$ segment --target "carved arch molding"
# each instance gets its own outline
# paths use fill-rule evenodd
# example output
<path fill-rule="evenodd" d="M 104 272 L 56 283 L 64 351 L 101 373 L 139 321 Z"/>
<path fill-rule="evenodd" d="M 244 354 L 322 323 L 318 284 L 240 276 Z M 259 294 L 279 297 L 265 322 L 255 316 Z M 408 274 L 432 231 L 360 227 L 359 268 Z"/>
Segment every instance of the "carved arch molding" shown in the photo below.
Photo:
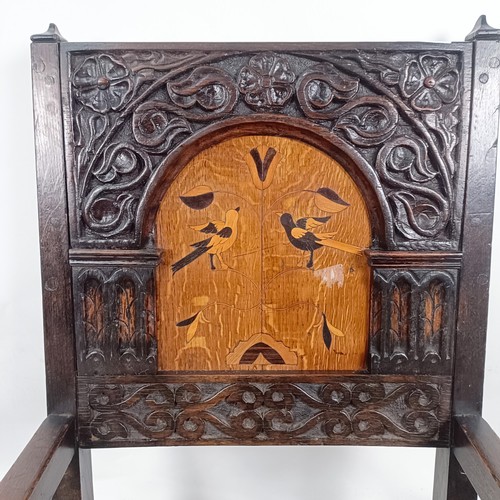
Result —
<path fill-rule="evenodd" d="M 236 127 L 252 121 L 264 120 L 278 127 L 285 122 L 301 124 L 350 159 L 362 180 L 372 191 L 382 213 L 385 229 L 373 248 L 411 250 L 457 250 L 459 241 L 461 213 L 457 213 L 463 193 L 456 190 L 458 178 L 463 175 L 459 137 L 465 110 L 463 100 L 463 53 L 460 49 L 440 50 L 323 50 L 243 53 L 237 50 L 141 50 L 73 51 L 68 53 L 66 73 L 72 119 L 67 132 L 71 148 L 68 156 L 74 195 L 72 201 L 72 247 L 106 247 L 137 248 L 146 245 L 152 229 L 152 213 L 156 208 L 155 187 L 160 181 L 169 182 L 175 167 L 169 159 L 182 164 L 181 145 L 202 143 L 205 135 L 230 123 Z"/>

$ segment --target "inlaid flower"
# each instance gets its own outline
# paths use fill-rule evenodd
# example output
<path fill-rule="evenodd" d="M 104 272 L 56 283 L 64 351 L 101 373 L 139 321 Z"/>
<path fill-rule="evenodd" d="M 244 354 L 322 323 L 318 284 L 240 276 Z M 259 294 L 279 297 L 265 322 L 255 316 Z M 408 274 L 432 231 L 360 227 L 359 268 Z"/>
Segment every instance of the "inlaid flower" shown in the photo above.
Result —
<path fill-rule="evenodd" d="M 458 71 L 450 67 L 450 62 L 448 58 L 444 57 L 432 57 L 428 55 L 424 55 L 415 60 L 409 61 L 401 75 L 400 86 L 403 95 L 410 99 L 411 106 L 418 111 L 429 112 L 440 110 L 443 104 L 448 104 L 454 101 L 458 93 L 458 86 L 459 78 Z"/>
<path fill-rule="evenodd" d="M 77 99 L 83 104 L 100 113 L 106 113 L 111 110 L 115 111 L 121 107 L 129 98 L 132 90 L 132 80 L 129 69 L 125 65 L 108 55 L 103 54 L 89 57 L 78 67 L 73 76 L 72 81 Z"/>
<path fill-rule="evenodd" d="M 248 64 L 241 69 L 238 80 L 238 85 L 240 90 L 245 96 L 245 100 L 250 106 L 260 108 L 281 107 L 289 100 L 294 91 L 293 86 L 295 79 L 295 74 L 290 70 L 288 62 L 284 59 L 272 53 L 263 53 L 255 56 L 251 58 Z"/>

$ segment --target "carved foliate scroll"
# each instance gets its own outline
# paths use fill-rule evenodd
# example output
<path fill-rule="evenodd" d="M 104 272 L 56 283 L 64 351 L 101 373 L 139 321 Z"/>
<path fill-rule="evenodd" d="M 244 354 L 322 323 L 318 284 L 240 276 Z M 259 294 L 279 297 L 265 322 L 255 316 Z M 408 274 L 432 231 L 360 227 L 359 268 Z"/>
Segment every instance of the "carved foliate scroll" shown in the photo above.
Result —
<path fill-rule="evenodd" d="M 172 384 L 157 378 L 154 382 L 131 383 L 109 380 L 105 383 L 93 378 L 80 380 L 79 388 L 81 411 L 80 416 L 79 437 L 81 445 L 119 446 L 123 445 L 160 444 L 164 445 L 249 443 L 254 444 L 286 444 L 290 442 L 306 444 L 382 444 L 386 442 L 417 445 L 444 445 L 448 442 L 450 401 L 450 380 L 444 377 L 424 378 L 414 383 L 396 379 L 350 375 L 311 383 L 270 382 L 204 383 L 188 383 Z"/>
<path fill-rule="evenodd" d="M 461 228 L 453 226 L 455 205 L 459 205 L 454 188 L 459 160 L 457 134 L 462 108 L 462 85 L 461 52 L 453 52 L 341 50 L 298 52 L 262 52 L 246 55 L 233 51 L 111 51 L 71 53 L 68 82 L 74 116 L 72 120 L 76 193 L 75 210 L 76 243 L 102 245 L 110 243 L 133 247 L 139 245 L 145 216 L 141 211 L 149 180 L 162 166 L 174 149 L 188 139 L 202 135 L 206 128 L 230 118 L 247 117 L 289 117 L 297 122 L 319 126 L 347 155 L 358 157 L 373 179 L 378 179 L 383 191 L 378 194 L 388 202 L 384 215 L 389 227 L 384 238 L 390 248 L 441 249 L 457 248 Z"/>

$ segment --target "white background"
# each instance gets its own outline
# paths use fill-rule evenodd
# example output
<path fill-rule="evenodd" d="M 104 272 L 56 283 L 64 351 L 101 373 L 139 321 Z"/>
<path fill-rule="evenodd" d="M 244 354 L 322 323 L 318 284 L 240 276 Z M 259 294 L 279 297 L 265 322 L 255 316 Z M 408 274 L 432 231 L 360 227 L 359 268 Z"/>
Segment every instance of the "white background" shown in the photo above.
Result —
<path fill-rule="evenodd" d="M 88 0 L 78 2 L 49 0 L 41 1 L 14 0 L 3 3 L 0 24 L 0 97 L 0 313 L 0 478 L 5 473 L 45 416 L 44 377 L 38 242 L 31 102 L 29 35 L 45 31 L 50 21 L 56 23 L 69 41 L 447 41 L 462 41 L 480 14 L 487 14 L 491 26 L 500 27 L 500 4 L 498 0 L 459 2 L 430 0 L 337 2 L 320 0 L 282 1 L 261 0 L 237 1 L 178 0 L 174 3 L 151 0 L 147 2 Z M 259 448 L 208 447 L 93 451 L 95 493 L 97 499 L 247 500 L 260 499 L 316 500 L 328 497 L 341 500 L 412 500 L 431 499 L 434 449 L 330 447 L 263 447 Z M 484 416 L 500 434 L 500 383 L 499 354 L 500 283 L 496 278 L 500 272 L 500 221 L 498 203 L 494 238 Z"/>

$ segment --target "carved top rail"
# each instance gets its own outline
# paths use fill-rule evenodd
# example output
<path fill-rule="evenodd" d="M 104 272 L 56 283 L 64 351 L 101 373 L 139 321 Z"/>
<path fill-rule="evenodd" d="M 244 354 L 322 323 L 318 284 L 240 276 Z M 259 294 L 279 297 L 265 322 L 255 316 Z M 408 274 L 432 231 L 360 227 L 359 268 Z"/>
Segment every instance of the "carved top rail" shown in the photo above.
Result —
<path fill-rule="evenodd" d="M 71 209 L 72 246 L 137 248 L 151 243 L 150 234 L 156 206 L 183 158 L 183 146 L 189 146 L 192 152 L 213 138 L 245 133 L 245 126 L 257 131 L 292 135 L 348 159 L 352 171 L 365 186 L 380 227 L 374 246 L 382 249 L 457 250 L 459 246 L 465 145 L 458 138 L 467 134 L 468 101 L 465 93 L 470 84 L 470 44 L 401 44 L 395 49 L 389 44 L 367 45 L 328 44 L 264 46 L 170 45 L 79 45 L 62 43 L 63 94 L 67 116 L 68 165 L 72 187 Z"/>

